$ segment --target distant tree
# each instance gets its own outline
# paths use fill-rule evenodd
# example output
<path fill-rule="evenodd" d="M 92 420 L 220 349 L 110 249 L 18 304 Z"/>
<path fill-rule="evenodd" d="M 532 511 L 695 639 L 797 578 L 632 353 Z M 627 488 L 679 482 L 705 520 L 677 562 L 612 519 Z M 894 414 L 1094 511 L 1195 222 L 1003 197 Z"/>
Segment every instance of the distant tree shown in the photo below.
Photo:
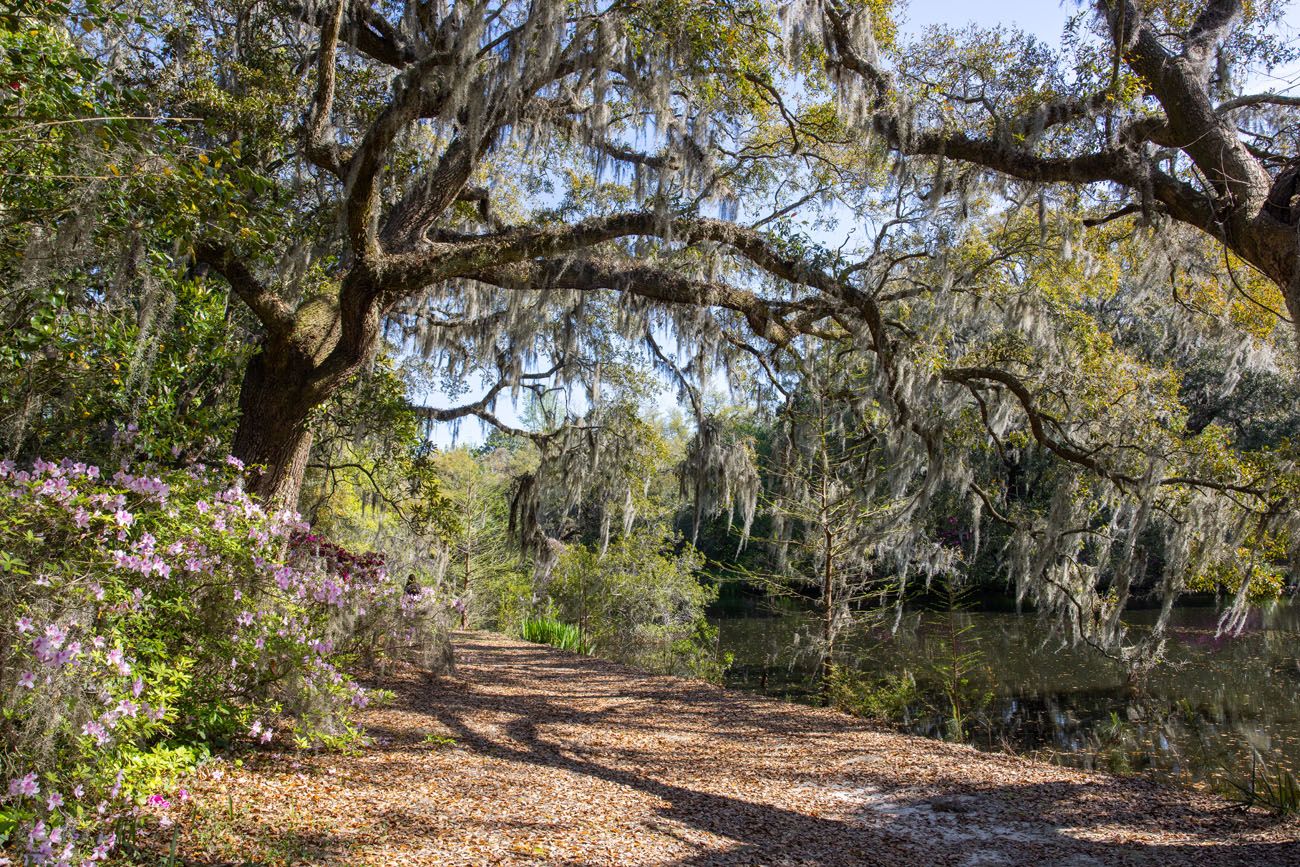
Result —
<path fill-rule="evenodd" d="M 369 368 L 358 372 L 341 391 L 314 412 L 308 426 L 314 441 L 299 507 L 310 522 L 331 537 L 358 547 L 387 547 L 386 542 L 402 548 L 424 548 L 451 532 L 454 522 L 453 506 L 443 494 L 434 449 L 426 439 L 422 419 L 407 399 L 403 373 L 391 358 L 381 355 Z M 428 550 L 421 556 L 412 551 L 409 559 L 423 571 L 428 571 Z"/>
<path fill-rule="evenodd" d="M 439 453 L 435 462 L 444 495 L 450 503 L 452 524 L 443 544 L 446 560 L 442 573 L 449 595 L 459 600 L 459 626 L 463 629 L 470 625 L 470 616 L 497 615 L 515 601 L 504 602 L 496 597 L 504 577 L 522 572 L 518 552 L 510 548 L 506 528 L 506 496 L 511 477 L 496 472 L 465 448 Z"/>

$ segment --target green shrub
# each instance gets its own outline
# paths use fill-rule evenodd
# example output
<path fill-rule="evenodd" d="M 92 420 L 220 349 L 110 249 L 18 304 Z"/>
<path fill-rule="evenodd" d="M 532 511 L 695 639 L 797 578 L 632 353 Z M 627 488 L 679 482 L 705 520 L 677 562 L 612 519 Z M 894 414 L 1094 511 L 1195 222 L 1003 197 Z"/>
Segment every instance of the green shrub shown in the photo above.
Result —
<path fill-rule="evenodd" d="M 706 606 L 716 597 L 716 589 L 702 585 L 696 576 L 704 561 L 698 551 L 662 527 L 653 525 L 636 529 L 611 543 L 603 552 L 593 545 L 571 545 L 562 553 L 544 593 L 563 621 L 576 624 L 586 641 L 603 656 L 662 673 L 719 680 L 724 667 L 715 656 L 716 635 L 705 619 Z"/>
<path fill-rule="evenodd" d="M 829 684 L 829 700 L 831 705 L 853 715 L 888 723 L 895 724 L 907 722 L 912 711 L 922 699 L 914 677 L 908 672 L 872 681 L 867 679 L 857 670 L 835 664 L 832 669 Z"/>

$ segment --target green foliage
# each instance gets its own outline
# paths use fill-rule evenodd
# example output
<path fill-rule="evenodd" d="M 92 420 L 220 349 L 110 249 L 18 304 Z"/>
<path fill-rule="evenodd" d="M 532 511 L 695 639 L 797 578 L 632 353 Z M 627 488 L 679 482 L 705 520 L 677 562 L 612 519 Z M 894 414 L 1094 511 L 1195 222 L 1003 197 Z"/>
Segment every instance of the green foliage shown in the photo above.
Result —
<path fill-rule="evenodd" d="M 0 403 L 0 432 L 6 435 L 11 454 L 70 454 L 104 464 L 125 457 L 171 462 L 215 457 L 229 440 L 235 424 L 238 375 L 249 349 L 226 322 L 227 297 L 209 281 L 175 279 L 159 268 L 155 293 L 140 303 L 62 308 L 54 315 L 37 351 L 25 351 L 20 340 L 0 344 Z"/>
<path fill-rule="evenodd" d="M 112 204 L 127 183 L 116 163 L 124 152 L 133 152 L 142 130 L 124 118 L 136 113 L 136 96 L 117 82 L 79 45 L 78 31 L 90 32 L 123 16 L 107 13 L 102 2 L 81 3 L 75 23 L 68 20 L 71 4 L 62 0 L 42 4 L 21 0 L 0 13 L 0 154 L 5 170 L 0 176 L 0 198 L 5 204 L 4 220 L 0 220 L 0 285 L 13 287 L 16 275 L 42 267 L 42 243 L 90 200 L 99 205 Z M 40 326 L 43 314 L 37 311 L 31 324 Z"/>
<path fill-rule="evenodd" d="M 1236 794 L 1235 799 L 1244 807 L 1264 807 L 1279 816 L 1300 814 L 1300 785 L 1292 772 L 1284 768 L 1270 770 L 1256 754 L 1252 752 L 1251 775 L 1245 780 L 1229 780 Z"/>
<path fill-rule="evenodd" d="M 1209 564 L 1204 569 L 1188 578 L 1188 590 L 1220 594 L 1238 594 L 1244 590 L 1253 603 L 1280 597 L 1286 588 L 1287 538 L 1286 533 L 1266 534 L 1259 538 L 1252 538 L 1250 545 L 1237 549 L 1235 557 L 1228 557 Z"/>
<path fill-rule="evenodd" d="M 341 543 L 357 545 L 371 544 L 386 523 L 391 534 L 415 541 L 452 533 L 457 521 L 451 504 L 441 493 L 437 456 L 424 438 L 421 420 L 407 397 L 407 385 L 402 372 L 390 356 L 384 354 L 312 414 L 313 449 L 299 506 L 315 528 Z"/>
<path fill-rule="evenodd" d="M 547 644 L 560 649 L 583 655 L 591 655 L 595 650 L 585 638 L 578 626 L 557 620 L 550 613 L 540 616 L 531 616 L 524 619 L 521 626 L 520 635 L 524 640 L 536 643 Z"/>
<path fill-rule="evenodd" d="M 942 588 L 947 609 L 938 624 L 938 640 L 931 645 L 925 673 L 940 689 L 944 699 L 942 710 L 947 719 L 947 739 L 960 742 L 966 739 L 970 717 L 986 708 L 993 698 L 985 657 L 973 633 L 974 623 L 962 615 L 970 606 L 970 588 L 958 576 L 949 574 L 942 577 Z"/>
<path fill-rule="evenodd" d="M 98 3 L 54 3 L 21 5 L 0 23 L 0 185 L 5 217 L 0 222 L 0 437 L 0 452 L 13 456 L 72 454 L 83 460 L 112 463 L 124 458 L 216 457 L 233 428 L 237 378 L 249 350 L 240 315 L 231 313 L 227 288 L 196 276 L 166 228 L 179 202 L 152 192 L 166 180 L 166 156 L 174 143 L 174 125 L 150 122 L 158 107 L 134 89 L 121 70 L 102 67 L 90 54 L 102 27 L 117 33 L 132 22 Z"/>
<path fill-rule="evenodd" d="M 464 448 L 440 453 L 433 458 L 442 492 L 449 505 L 450 525 L 444 533 L 441 545 L 447 562 L 442 577 L 446 595 L 453 598 L 466 626 L 488 623 L 506 632 L 514 632 L 530 609 L 532 592 L 531 573 L 521 554 L 510 545 L 507 538 L 507 475 L 516 466 L 517 456 L 506 446 L 500 449 L 486 448 L 477 455 Z"/>
<path fill-rule="evenodd" d="M 576 624 L 585 639 L 604 656 L 662 672 L 716 678 L 722 672 L 712 654 L 713 631 L 704 618 L 706 606 L 716 597 L 716 589 L 702 585 L 697 576 L 704 559 L 690 546 L 658 524 L 636 528 L 610 543 L 603 552 L 596 545 L 576 544 L 568 546 L 560 556 L 551 579 L 542 591 L 565 621 Z"/>
<path fill-rule="evenodd" d="M 875 681 L 870 680 L 854 669 L 840 665 L 834 665 L 830 675 L 828 697 L 830 705 L 853 715 L 891 724 L 906 722 L 922 700 L 914 677 L 906 671 Z"/>

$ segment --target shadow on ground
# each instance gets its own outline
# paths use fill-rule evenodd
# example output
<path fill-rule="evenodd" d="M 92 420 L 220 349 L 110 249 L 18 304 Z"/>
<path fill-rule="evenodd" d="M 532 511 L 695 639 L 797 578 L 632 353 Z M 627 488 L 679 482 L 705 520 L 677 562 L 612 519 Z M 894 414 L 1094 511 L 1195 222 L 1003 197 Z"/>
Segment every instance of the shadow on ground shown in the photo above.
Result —
<path fill-rule="evenodd" d="M 628 799 L 610 806 L 618 820 L 644 832 L 599 863 L 702 865 L 1050 864 L 1277 865 L 1300 863 L 1297 828 L 1202 797 L 1137 780 L 1091 775 L 875 730 L 838 714 L 717 689 L 706 684 L 648 675 L 615 665 L 481 633 L 458 637 L 459 677 L 411 679 L 397 685 L 399 720 L 369 727 L 381 746 L 367 754 L 365 772 L 383 779 L 396 774 L 416 786 L 455 774 L 454 760 L 423 761 L 431 753 L 419 745 L 425 725 L 456 738 L 456 749 L 522 781 L 558 780 L 571 805 L 559 804 L 550 819 L 517 814 L 505 803 L 493 814 L 490 792 L 482 793 L 485 812 L 456 820 L 456 833 L 517 833 L 541 840 L 574 832 L 589 799 Z M 436 802 L 393 806 L 373 819 L 394 830 L 411 852 L 431 851 L 447 838 Z M 591 864 L 519 853 L 510 863 Z M 331 850 L 347 852 L 352 842 L 340 833 Z"/>

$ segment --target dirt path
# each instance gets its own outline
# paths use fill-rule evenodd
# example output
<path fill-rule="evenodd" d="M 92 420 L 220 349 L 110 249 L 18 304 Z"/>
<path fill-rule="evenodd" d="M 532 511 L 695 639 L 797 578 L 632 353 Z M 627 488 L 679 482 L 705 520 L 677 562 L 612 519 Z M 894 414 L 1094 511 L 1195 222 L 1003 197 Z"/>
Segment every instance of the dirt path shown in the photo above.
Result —
<path fill-rule="evenodd" d="M 204 855 L 327 864 L 782 865 L 923 865 L 1300 864 L 1300 826 L 1242 812 L 1211 798 L 880 731 L 841 715 L 634 670 L 478 632 L 457 637 L 458 675 L 434 678 L 413 675 L 386 683 L 398 699 L 363 719 L 377 743 L 357 756 L 265 756 L 198 785 L 180 847 L 192 860 Z"/>

